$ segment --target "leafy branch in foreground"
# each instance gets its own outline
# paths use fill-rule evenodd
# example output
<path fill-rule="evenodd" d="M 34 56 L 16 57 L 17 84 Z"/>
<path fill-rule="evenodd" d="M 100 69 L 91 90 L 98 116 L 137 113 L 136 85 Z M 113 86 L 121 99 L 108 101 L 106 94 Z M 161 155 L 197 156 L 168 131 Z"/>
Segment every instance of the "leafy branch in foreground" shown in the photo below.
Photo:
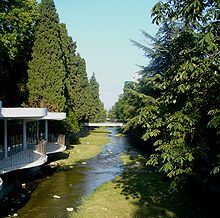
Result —
<path fill-rule="evenodd" d="M 196 177 L 203 181 L 207 181 L 212 176 L 220 173 L 220 158 L 219 136 L 220 118 L 219 114 L 220 104 L 220 88 L 219 47 L 220 37 L 218 16 L 215 11 L 219 12 L 219 2 L 210 0 L 198 1 L 181 1 L 167 0 L 156 4 L 152 11 L 153 22 L 161 26 L 155 38 L 145 34 L 145 37 L 152 42 L 150 48 L 138 42 L 132 41 L 139 48 L 143 49 L 145 54 L 150 60 L 149 64 L 140 72 L 142 76 L 137 83 L 133 83 L 130 93 L 126 90 L 118 101 L 123 101 L 123 107 L 120 108 L 127 123 L 127 130 L 138 132 L 138 136 L 145 140 L 148 146 L 152 143 L 153 151 L 147 163 L 148 165 L 159 165 L 160 171 L 172 179 L 172 188 L 189 178 Z M 131 115 L 126 113 L 126 108 L 133 108 Z M 149 101 L 151 98 L 145 96 L 151 96 L 154 101 Z"/>

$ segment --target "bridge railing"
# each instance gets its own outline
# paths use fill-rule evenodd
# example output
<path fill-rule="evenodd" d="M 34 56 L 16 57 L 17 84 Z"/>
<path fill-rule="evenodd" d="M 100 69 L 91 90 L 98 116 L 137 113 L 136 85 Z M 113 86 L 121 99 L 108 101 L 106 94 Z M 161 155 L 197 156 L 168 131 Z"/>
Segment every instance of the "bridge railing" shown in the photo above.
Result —
<path fill-rule="evenodd" d="M 122 127 L 123 125 L 123 123 L 117 122 L 105 122 L 103 123 L 88 123 L 84 124 L 84 126 L 91 127 Z"/>

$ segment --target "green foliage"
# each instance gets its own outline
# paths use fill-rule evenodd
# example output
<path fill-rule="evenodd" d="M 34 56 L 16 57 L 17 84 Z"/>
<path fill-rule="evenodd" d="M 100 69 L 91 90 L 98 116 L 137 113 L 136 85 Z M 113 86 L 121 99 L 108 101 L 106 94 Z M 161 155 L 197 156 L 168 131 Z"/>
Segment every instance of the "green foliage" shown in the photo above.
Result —
<path fill-rule="evenodd" d="M 32 59 L 29 63 L 29 68 L 28 72 L 29 78 L 27 86 L 29 92 L 28 105 L 36 107 L 46 107 L 51 111 L 66 111 L 67 117 L 65 124 L 66 128 L 69 132 L 77 132 L 88 119 L 92 117 L 93 120 L 100 121 L 104 119 L 104 107 L 99 98 L 99 91 L 97 86 L 93 82 L 90 88 L 86 70 L 86 62 L 80 55 L 76 53 L 76 44 L 68 34 L 65 24 L 60 24 L 59 18 L 53 0 L 42 0 L 39 10 L 39 14 L 40 14 L 35 34 L 35 40 L 32 55 Z"/>
<path fill-rule="evenodd" d="M 4 102 L 5 105 L 10 106 L 18 106 L 25 100 L 26 96 L 27 68 L 27 64 L 31 57 L 31 50 L 33 43 L 33 34 L 35 26 L 34 25 L 38 15 L 37 10 L 37 6 L 35 0 L 26 0 L 8 1 L 4 0 L 0 2 L 0 21 L 1 25 L 0 32 L 0 97 Z"/>
<path fill-rule="evenodd" d="M 201 168 L 206 167 L 208 170 L 206 176 L 208 178 L 210 173 L 215 174 L 219 173 L 220 156 L 219 141 L 219 128 L 220 120 L 219 111 L 220 107 L 219 46 L 219 22 L 216 11 L 219 12 L 219 2 L 215 1 L 182 1 L 168 0 L 164 2 L 158 2 L 152 10 L 153 21 L 161 26 L 155 38 L 145 34 L 143 35 L 152 42 L 150 48 L 134 41 L 132 41 L 135 45 L 142 49 L 150 60 L 149 66 L 144 67 L 141 73 L 142 77 L 138 82 L 132 86 L 132 90 L 124 92 L 114 107 L 117 108 L 118 104 L 123 105 L 123 112 L 124 120 L 127 120 L 127 130 L 139 131 L 141 137 L 149 143 L 153 143 L 153 152 L 147 164 L 160 166 L 160 171 L 164 173 L 173 180 L 172 186 L 176 187 L 177 183 L 185 180 L 188 176 L 193 175 L 200 176 Z M 125 108 L 132 108 L 132 113 L 127 114 Z"/>
<path fill-rule="evenodd" d="M 213 117 L 208 124 L 208 127 L 211 128 L 218 128 L 219 130 L 220 126 L 220 109 L 215 109 L 217 110 L 213 110 L 209 111 L 209 112 L 208 114 L 213 116 Z"/>
<path fill-rule="evenodd" d="M 86 63 L 84 59 L 78 54 L 74 54 L 74 51 L 75 47 L 73 42 L 71 42 L 72 46 L 70 48 L 70 73 L 68 79 L 69 82 L 67 87 L 69 91 L 71 104 L 76 115 L 77 120 L 82 124 L 88 121 L 88 114 L 90 109 L 89 100 L 89 94 L 90 96 L 89 89 L 89 84 L 86 69 Z"/>
<path fill-rule="evenodd" d="M 101 101 L 99 97 L 99 85 L 95 77 L 95 76 L 94 72 L 89 82 L 89 90 L 90 94 L 89 98 L 90 110 L 88 114 L 89 123 L 90 122 L 100 122 L 105 121 L 106 117 L 106 113 L 104 108 L 104 104 Z"/>
<path fill-rule="evenodd" d="M 65 125 L 64 125 L 67 132 L 69 133 L 73 133 L 73 134 L 78 132 L 80 129 L 79 125 L 74 112 L 73 111 L 69 111 L 67 114 L 66 120 L 64 121 L 65 123 Z"/>
<path fill-rule="evenodd" d="M 67 118 L 64 124 L 66 131 L 73 133 L 77 132 L 82 126 L 84 122 L 88 122 L 89 116 L 93 116 L 93 120 L 100 121 L 105 120 L 104 104 L 99 100 L 99 92 L 98 87 L 90 88 L 86 70 L 86 62 L 80 55 L 76 53 L 76 44 L 68 34 L 65 24 L 60 23 L 58 14 L 53 0 L 43 0 L 39 5 L 33 0 L 23 0 L 9 1 L 3 0 L 0 4 L 0 21 L 1 25 L 0 32 L 0 98 L 4 100 L 4 106 L 17 106 L 22 104 L 26 106 L 37 107 L 46 107 L 51 111 L 65 111 L 67 114 Z M 97 99 L 92 96 L 95 92 Z"/>
<path fill-rule="evenodd" d="M 58 14 L 57 14 L 53 0 L 43 0 L 40 6 L 40 10 L 39 11 L 40 15 L 39 20 L 35 34 L 35 40 L 32 55 L 32 59 L 29 64 L 28 76 L 29 76 L 28 84 L 27 84 L 29 93 L 28 104 L 35 107 L 47 107 L 51 111 L 63 111 L 65 107 L 66 100 L 64 94 L 65 87 L 64 82 L 66 72 L 63 54 L 63 46 L 62 41 L 60 36 L 61 34 Z"/>
<path fill-rule="evenodd" d="M 124 110 L 123 110 L 125 105 L 124 102 L 124 100 L 123 95 L 120 95 L 118 100 L 115 104 L 111 109 L 109 112 L 108 117 L 112 119 L 115 119 L 119 121 L 124 122 L 125 120 Z"/>
<path fill-rule="evenodd" d="M 19 54 L 21 45 L 25 42 L 27 43 L 27 40 L 32 36 L 33 32 L 33 23 L 37 16 L 37 6 L 35 0 L 23 0 L 9 1 L 3 0 L 0 4 L 0 9 L 1 17 L 0 15 L 1 30 L 0 34 L 1 34 L 0 40 L 1 44 L 7 52 L 8 56 L 12 60 Z"/>

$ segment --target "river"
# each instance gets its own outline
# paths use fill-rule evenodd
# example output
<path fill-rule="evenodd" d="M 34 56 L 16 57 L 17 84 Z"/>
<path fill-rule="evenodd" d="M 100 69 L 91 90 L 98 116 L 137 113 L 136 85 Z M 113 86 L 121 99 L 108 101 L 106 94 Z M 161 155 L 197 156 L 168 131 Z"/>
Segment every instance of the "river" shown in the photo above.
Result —
<path fill-rule="evenodd" d="M 109 137 L 111 142 L 105 145 L 101 153 L 97 156 L 85 162 L 80 163 L 65 170 L 56 171 L 45 166 L 41 168 L 21 171 L 9 174 L 4 178 L 8 184 L 7 188 L 12 190 L 15 194 L 5 197 L 1 200 L 3 205 L 0 209 L 1 217 L 5 217 L 9 214 L 17 214 L 23 218 L 64 218 L 68 217 L 68 212 L 66 208 L 73 208 L 75 211 L 81 205 L 84 198 L 89 195 L 98 187 L 104 183 L 113 179 L 118 175 L 122 175 L 125 169 L 119 158 L 123 154 L 139 155 L 143 153 L 125 137 L 120 137 L 116 136 L 117 130 L 112 127 Z M 178 195 L 173 198 L 176 202 L 177 206 L 167 206 L 172 208 L 175 212 L 183 217 L 188 217 L 194 214 L 194 217 L 202 217 L 203 211 L 198 205 L 194 206 L 192 201 L 189 203 L 188 199 L 184 199 Z M 152 190 L 155 190 L 156 184 L 164 187 L 168 190 L 168 184 L 167 180 L 158 175 L 158 173 L 151 170 L 151 173 L 148 173 L 152 179 L 147 181 Z M 164 195 L 162 190 L 156 190 L 160 195 Z M 57 199 L 52 196 L 57 195 L 61 199 Z M 25 184 L 22 188 L 22 183 Z"/>

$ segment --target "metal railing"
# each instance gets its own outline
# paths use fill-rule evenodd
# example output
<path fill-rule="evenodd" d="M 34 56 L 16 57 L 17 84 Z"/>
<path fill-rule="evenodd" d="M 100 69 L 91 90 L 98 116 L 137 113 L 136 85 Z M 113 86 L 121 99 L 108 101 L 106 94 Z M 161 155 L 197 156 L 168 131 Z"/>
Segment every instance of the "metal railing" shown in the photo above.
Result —
<path fill-rule="evenodd" d="M 0 174 L 17 169 L 22 168 L 20 167 L 25 167 L 25 165 L 32 163 L 40 159 L 41 158 L 45 158 L 46 150 L 46 142 L 42 140 L 38 145 L 35 145 L 29 146 L 27 150 L 24 150 L 17 153 L 8 157 L 8 158 L 1 160 L 0 161 Z"/>
<path fill-rule="evenodd" d="M 9 157 L 10 156 L 11 156 L 17 153 L 18 153 L 23 150 L 23 145 L 21 144 L 15 144 L 12 146 L 8 147 L 7 153 Z"/>
<path fill-rule="evenodd" d="M 41 159 L 42 159 L 42 164 L 44 163 L 47 157 L 46 155 L 47 149 L 46 144 L 47 144 L 45 140 L 41 140 L 37 145 L 35 144 L 28 144 L 27 149 L 27 150 L 18 151 L 17 153 L 14 153 L 7 158 L 5 159 L 0 159 L 0 174 L 14 170 L 22 168 L 25 168 L 25 166 Z M 60 135 L 55 137 L 54 134 L 52 137 L 54 145 L 52 143 L 50 146 L 50 153 L 56 152 L 58 150 L 63 147 L 65 147 L 65 135 Z M 39 166 L 41 163 L 40 161 Z M 31 167 L 33 166 L 28 166 Z"/>

